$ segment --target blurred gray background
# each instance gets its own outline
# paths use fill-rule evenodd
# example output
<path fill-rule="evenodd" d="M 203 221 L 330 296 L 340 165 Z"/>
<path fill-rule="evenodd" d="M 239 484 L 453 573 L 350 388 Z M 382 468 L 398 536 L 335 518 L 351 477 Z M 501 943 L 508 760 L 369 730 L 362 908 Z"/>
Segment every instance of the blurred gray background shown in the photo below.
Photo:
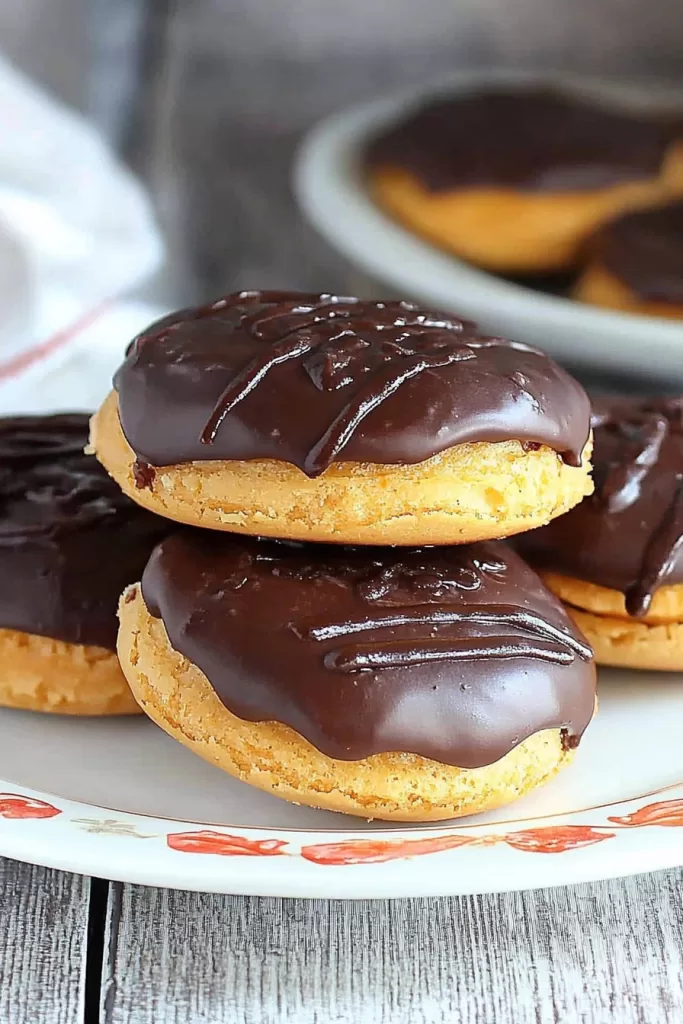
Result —
<path fill-rule="evenodd" d="M 476 66 L 532 66 L 678 81 L 683 77 L 683 0 L 420 0 L 176 0 L 0 0 L 0 46 L 15 62 L 66 101 L 89 114 L 149 184 L 171 251 L 171 270 L 165 279 L 170 301 L 184 301 L 242 287 L 293 287 L 342 291 L 361 286 L 351 268 L 301 222 L 291 196 L 288 168 L 304 129 L 321 116 L 363 98 L 430 81 L 455 69 Z"/>

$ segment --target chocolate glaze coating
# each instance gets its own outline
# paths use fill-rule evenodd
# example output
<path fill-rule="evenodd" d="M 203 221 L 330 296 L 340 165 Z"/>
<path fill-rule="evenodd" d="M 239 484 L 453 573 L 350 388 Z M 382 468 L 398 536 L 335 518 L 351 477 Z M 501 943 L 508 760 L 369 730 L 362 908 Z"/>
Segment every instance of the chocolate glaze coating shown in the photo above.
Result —
<path fill-rule="evenodd" d="M 547 526 L 516 537 L 514 546 L 537 568 L 552 571 L 620 591 L 625 594 L 627 611 L 634 616 L 644 615 L 656 590 L 664 584 L 683 583 L 683 399 L 620 399 L 597 403 L 593 415 L 595 492 L 579 505 Z"/>
<path fill-rule="evenodd" d="M 266 541 L 187 530 L 167 538 L 155 549 L 142 577 L 142 594 L 150 614 L 162 619 L 173 647 L 201 669 L 228 710 L 244 720 L 285 722 L 327 756 L 352 761 L 380 752 L 408 751 L 463 768 L 494 763 L 527 737 L 543 729 L 561 728 L 567 745 L 575 746 L 593 714 L 595 674 L 590 651 L 560 604 L 513 551 L 498 543 L 426 549 L 341 548 Z"/>
<path fill-rule="evenodd" d="M 153 325 L 133 342 L 115 378 L 122 429 L 140 463 L 163 467 L 191 461 L 275 459 L 293 464 L 313 478 L 338 460 L 388 464 L 417 463 L 462 442 L 517 440 L 549 445 L 571 464 L 577 466 L 589 432 L 589 402 L 580 385 L 544 354 L 522 345 L 478 335 L 475 324 L 405 302 L 370 302 L 332 296 L 273 292 L 240 292 L 202 308 L 181 311 Z M 142 487 L 148 474 L 140 473 Z"/>
<path fill-rule="evenodd" d="M 660 206 L 624 215 L 603 228 L 596 239 L 594 257 L 612 275 L 618 279 L 643 300 L 683 306 L 683 199 Z"/>
<path fill-rule="evenodd" d="M 598 106 L 578 98 L 544 89 L 509 91 L 493 90 L 452 97 L 434 98 L 399 121 L 371 143 L 366 153 L 367 167 L 399 167 L 413 174 L 427 190 L 437 192 L 482 186 L 503 187 L 542 192 L 584 191 L 657 176 L 667 149 L 678 133 L 672 117 L 649 116 Z"/>
<path fill-rule="evenodd" d="M 118 597 L 126 586 L 138 579 L 154 545 L 169 531 L 169 524 L 128 500 L 93 456 L 83 454 L 88 440 L 88 414 L 62 414 L 53 416 L 0 418 L 0 627 L 79 644 L 95 645 L 116 651 Z"/>

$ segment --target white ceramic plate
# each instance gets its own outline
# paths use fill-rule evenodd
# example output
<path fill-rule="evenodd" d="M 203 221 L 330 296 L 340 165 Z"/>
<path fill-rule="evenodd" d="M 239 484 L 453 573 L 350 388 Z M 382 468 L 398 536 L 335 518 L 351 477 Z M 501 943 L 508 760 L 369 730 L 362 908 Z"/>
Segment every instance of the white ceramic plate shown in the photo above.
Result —
<path fill-rule="evenodd" d="M 112 879 L 205 891 L 301 897 L 405 897 L 504 891 L 592 880 L 683 864 L 683 757 L 679 728 L 683 717 L 683 680 L 680 676 L 604 671 L 600 680 L 601 711 L 584 738 L 574 764 L 544 789 L 501 811 L 450 823 L 415 828 L 366 822 L 326 812 L 292 806 L 231 779 L 174 742 L 146 719 L 94 720 L 67 719 L 0 710 L 0 855 Z"/>
<path fill-rule="evenodd" d="M 605 311 L 514 284 L 479 270 L 427 243 L 383 214 L 366 193 L 361 172 L 361 156 L 366 140 L 433 89 L 369 103 L 335 115 L 314 128 L 303 144 L 295 166 L 294 186 L 301 208 L 323 236 L 356 265 L 405 296 L 436 304 L 478 321 L 485 330 L 540 346 L 570 362 L 598 368 L 669 376 L 683 382 L 683 323 Z M 683 93 L 649 86 L 580 79 L 571 76 L 527 74 L 502 71 L 498 73 L 462 74 L 439 86 L 442 91 L 466 91 L 486 83 L 554 82 L 567 89 L 641 106 L 683 106 Z"/>

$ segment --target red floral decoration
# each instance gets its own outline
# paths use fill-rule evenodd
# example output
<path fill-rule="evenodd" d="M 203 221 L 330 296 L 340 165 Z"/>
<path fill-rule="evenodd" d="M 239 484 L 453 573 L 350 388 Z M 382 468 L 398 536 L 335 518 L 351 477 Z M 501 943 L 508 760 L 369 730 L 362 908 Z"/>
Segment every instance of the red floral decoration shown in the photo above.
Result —
<path fill-rule="evenodd" d="M 200 854 L 211 854 L 223 856 L 274 856 L 283 854 L 286 842 L 279 840 L 254 840 L 209 830 L 195 832 L 167 834 L 167 844 L 171 849 L 182 852 Z"/>
<path fill-rule="evenodd" d="M 627 827 L 638 827 L 654 825 L 669 827 L 678 827 L 683 826 L 683 799 L 677 799 L 649 804 L 630 814 L 622 817 L 608 817 L 610 822 Z"/>
<path fill-rule="evenodd" d="M 501 836 L 501 840 L 513 848 L 525 852 L 550 853 L 559 853 L 595 844 L 615 836 L 614 832 L 599 831 L 589 826 L 573 825 L 553 826 L 521 831 Z"/>
<path fill-rule="evenodd" d="M 41 800 L 21 796 L 17 794 L 0 793 L 0 817 L 7 819 L 40 819 L 51 818 L 61 814 L 61 810 Z"/>
<path fill-rule="evenodd" d="M 306 846 L 302 848 L 301 854 L 305 859 L 318 864 L 333 865 L 343 865 L 384 862 L 390 860 L 440 852 L 457 848 L 476 841 L 473 837 L 462 835 L 447 835 L 414 840 L 393 841 L 381 840 L 356 840 L 334 843 Z"/>

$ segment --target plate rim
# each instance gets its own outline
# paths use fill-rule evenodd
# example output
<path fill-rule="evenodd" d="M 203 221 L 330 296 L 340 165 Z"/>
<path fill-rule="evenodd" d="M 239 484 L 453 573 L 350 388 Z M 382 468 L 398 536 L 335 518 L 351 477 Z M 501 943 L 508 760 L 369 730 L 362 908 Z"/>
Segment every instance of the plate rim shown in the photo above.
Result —
<path fill-rule="evenodd" d="M 556 355 L 568 355 L 587 365 L 655 372 L 663 366 L 653 366 L 653 353 L 669 366 L 680 353 L 683 325 L 675 321 L 595 308 L 564 297 L 550 296 L 504 280 L 466 263 L 418 236 L 381 211 L 362 184 L 359 159 L 365 139 L 423 98 L 442 91 L 464 91 L 486 83 L 520 85 L 542 82 L 585 93 L 598 92 L 620 98 L 646 88 L 650 102 L 656 97 L 663 103 L 675 98 L 683 106 L 683 91 L 658 84 L 545 71 L 501 68 L 487 71 L 462 71 L 424 86 L 367 101 L 338 111 L 315 124 L 302 140 L 293 163 L 292 185 L 296 200 L 308 221 L 338 252 L 377 279 L 425 301 L 453 305 L 456 300 L 447 296 L 446 280 L 458 289 L 457 311 L 476 319 L 482 319 L 482 307 L 495 306 L 498 318 L 514 324 L 520 340 L 527 331 L 544 334 L 543 346 Z M 572 336 L 572 344 L 558 344 L 551 333 L 559 328 Z M 645 359 L 636 351 L 646 345 L 648 354 Z M 596 335 L 605 343 L 603 349 L 595 345 Z"/>
<path fill-rule="evenodd" d="M 614 878 L 683 865 L 683 783 L 666 786 L 647 794 L 590 809 L 505 822 L 471 824 L 465 819 L 442 826 L 433 823 L 407 830 L 388 827 L 371 833 L 350 828 L 338 831 L 217 825 L 197 829 L 197 823 L 116 810 L 64 798 L 0 779 L 0 855 L 40 865 L 124 882 L 215 893 L 306 898 L 390 898 L 465 895 L 516 891 Z M 425 856 L 431 871 L 420 870 Z"/>
<path fill-rule="evenodd" d="M 0 855 L 45 866 L 124 882 L 216 893 L 306 898 L 391 898 L 499 893 L 600 880 L 683 865 L 683 783 L 662 787 L 643 795 L 576 811 L 489 823 L 434 823 L 373 831 L 244 826 L 217 825 L 124 811 L 74 800 L 0 779 Z M 384 116 L 418 95 L 414 89 L 399 100 L 395 97 L 353 108 L 322 123 L 306 139 L 298 157 L 295 174 L 297 195 L 315 224 L 306 183 L 322 140 L 328 148 L 322 155 L 339 154 L 340 125 L 358 141 L 359 115 Z M 439 252 L 387 219 L 367 197 L 363 197 L 374 215 L 419 247 L 457 264 L 461 262 Z M 588 309 L 589 314 L 632 324 L 633 317 Z M 680 327 L 641 317 L 671 336 Z M 491 278 L 462 264 L 463 269 L 480 277 Z M 470 74 L 458 79 L 472 83 L 476 77 Z M 576 303 L 554 299 L 570 307 L 575 312 Z M 506 289 L 526 290 L 498 281 Z M 421 870 L 426 857 L 431 871 Z"/>

